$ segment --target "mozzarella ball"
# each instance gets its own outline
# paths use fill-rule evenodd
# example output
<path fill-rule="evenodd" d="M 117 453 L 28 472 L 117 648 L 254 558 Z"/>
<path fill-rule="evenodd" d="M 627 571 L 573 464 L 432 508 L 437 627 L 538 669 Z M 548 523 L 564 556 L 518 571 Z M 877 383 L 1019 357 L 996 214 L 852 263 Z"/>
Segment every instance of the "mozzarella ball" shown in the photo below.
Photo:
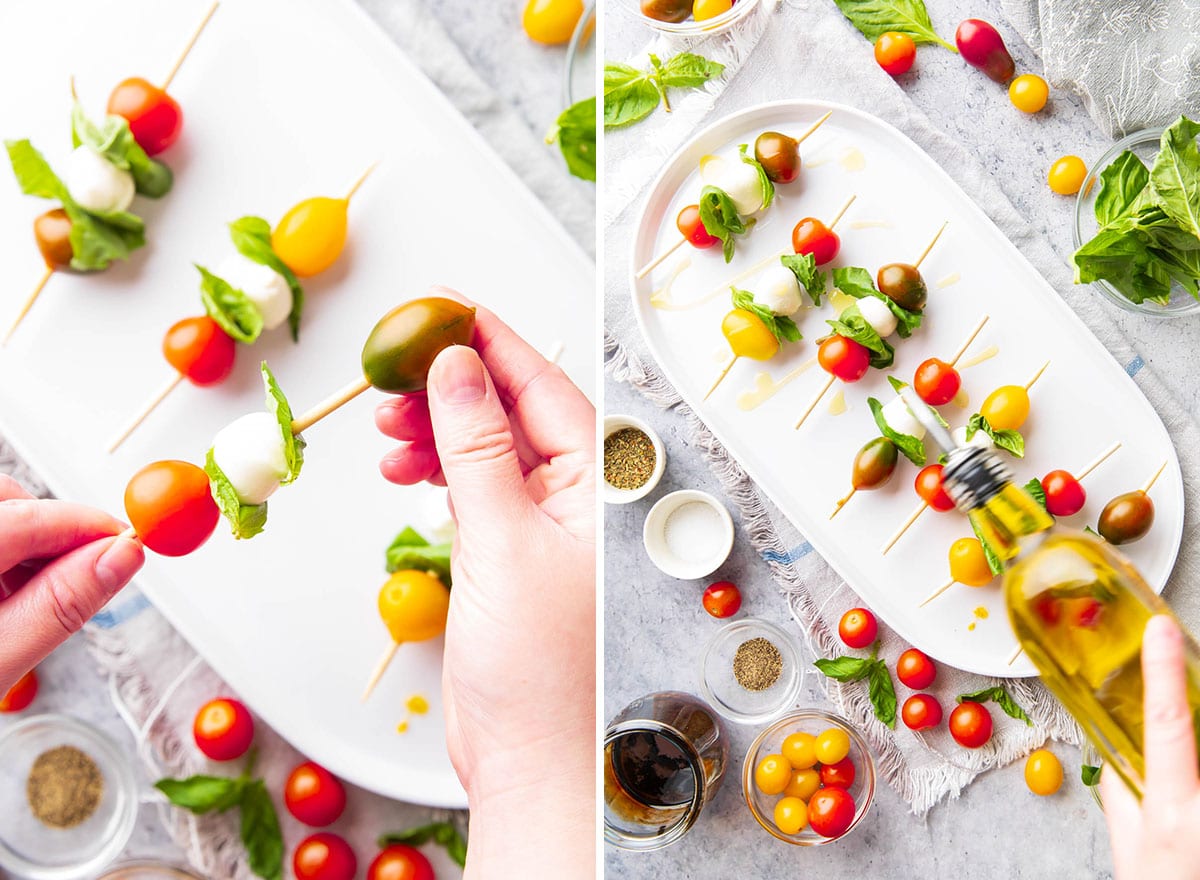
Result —
<path fill-rule="evenodd" d="M 95 213 L 107 213 L 125 211 L 132 203 L 136 189 L 133 177 L 128 171 L 118 168 L 103 155 L 82 144 L 70 154 L 64 164 L 63 182 L 71 196 L 84 210 Z"/>
<path fill-rule="evenodd" d="M 883 407 L 882 415 L 886 423 L 895 431 L 915 437 L 919 440 L 924 438 L 926 433 L 925 427 L 912 413 L 905 401 L 897 395 L 894 399 Z"/>
<path fill-rule="evenodd" d="M 243 505 L 256 505 L 265 501 L 279 486 L 288 473 L 285 444 L 280 426 L 274 414 L 259 412 L 241 417 L 219 431 L 214 439 L 212 450 L 215 462 L 229 480 Z"/>
<path fill-rule="evenodd" d="M 257 262 L 238 253 L 229 257 L 220 264 L 215 274 L 240 291 L 254 304 L 262 316 L 264 329 L 271 330 L 281 325 L 291 312 L 293 304 L 292 292 L 285 278 L 270 267 Z"/>
<path fill-rule="evenodd" d="M 896 331 L 899 321 L 886 304 L 876 297 L 872 296 L 865 296 L 857 301 L 861 313 L 866 321 L 874 328 L 881 338 L 887 338 Z"/>
<path fill-rule="evenodd" d="M 700 164 L 701 178 L 704 184 L 714 186 L 723 191 L 731 198 L 739 214 L 743 216 L 752 215 L 762 208 L 762 186 L 756 169 L 749 164 L 739 160 L 733 161 L 712 155 Z"/>
<path fill-rule="evenodd" d="M 988 449 L 998 448 L 987 433 L 981 430 L 977 431 L 969 442 L 966 437 L 967 431 L 967 427 L 964 425 L 953 430 L 952 437 L 957 446 L 973 446 Z"/>
<path fill-rule="evenodd" d="M 773 264 L 762 273 L 754 290 L 755 299 L 770 310 L 774 315 L 786 316 L 794 314 L 804 305 L 800 286 L 793 272 L 781 264 Z"/>

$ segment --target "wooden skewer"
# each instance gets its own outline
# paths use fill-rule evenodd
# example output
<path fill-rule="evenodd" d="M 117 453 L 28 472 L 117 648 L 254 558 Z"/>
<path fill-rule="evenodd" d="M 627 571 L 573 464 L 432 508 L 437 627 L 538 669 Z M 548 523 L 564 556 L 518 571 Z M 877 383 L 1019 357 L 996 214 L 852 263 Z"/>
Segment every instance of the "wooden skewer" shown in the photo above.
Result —
<path fill-rule="evenodd" d="M 954 578 L 950 578 L 950 579 L 922 601 L 919 607 L 923 607 L 948 590 L 957 582 Z"/>
<path fill-rule="evenodd" d="M 944 232 L 948 225 L 946 220 L 912 266 L 918 269 L 923 261 L 929 254 Z"/>
<path fill-rule="evenodd" d="M 797 144 L 801 143 L 821 127 L 831 116 L 833 111 L 828 111 L 812 124 L 806 131 L 796 138 Z"/>
<path fill-rule="evenodd" d="M 1011 666 L 1016 661 L 1023 651 L 1023 647 L 1018 644 L 1007 660 L 1007 665 Z"/>
<path fill-rule="evenodd" d="M 897 531 L 883 546 L 881 552 L 885 555 L 889 552 L 905 533 L 929 507 L 927 502 L 922 501 L 920 505 L 905 521 Z"/>
<path fill-rule="evenodd" d="M 707 400 L 728 374 L 739 358 L 737 355 L 733 355 L 725 365 L 716 379 L 705 394 L 702 399 Z"/>
<path fill-rule="evenodd" d="M 162 387 L 116 436 L 109 444 L 106 449 L 109 454 L 113 453 L 142 423 L 154 410 L 184 379 L 184 375 L 177 372 L 166 385 Z"/>
<path fill-rule="evenodd" d="M 343 200 L 349 202 L 378 165 L 378 160 L 367 168 L 354 183 L 349 190 Z"/>
<path fill-rule="evenodd" d="M 1050 364 L 1048 359 L 1032 378 L 1024 386 L 1026 391 L 1029 391 L 1035 383 L 1039 380 Z"/>
<path fill-rule="evenodd" d="M 832 230 L 843 217 L 856 199 L 857 198 L 856 194 L 852 194 L 849 198 L 843 205 L 828 226 L 828 229 Z"/>
<path fill-rule="evenodd" d="M 213 2 L 186 44 L 161 85 L 163 92 L 167 91 L 171 83 L 219 6 L 219 2 Z"/>
<path fill-rule="evenodd" d="M 291 429 L 293 434 L 299 434 L 353 399 L 371 387 L 370 382 L 364 377 L 359 377 L 349 384 L 301 416 L 292 420 Z"/>
<path fill-rule="evenodd" d="M 361 698 L 362 702 L 366 702 L 375 688 L 393 659 L 401 643 L 393 640 L 389 645 L 371 673 Z"/>
<path fill-rule="evenodd" d="M 565 344 L 561 341 L 556 341 L 545 355 L 545 359 L 552 364 L 557 364 L 565 349 Z"/>
<path fill-rule="evenodd" d="M 798 430 L 817 406 L 826 393 L 830 390 L 834 383 L 836 376 L 831 374 L 826 383 L 820 391 L 814 398 L 795 424 L 794 429 Z"/>
<path fill-rule="evenodd" d="M 980 319 L 965 342 L 959 348 L 949 363 L 951 367 L 955 366 L 969 348 L 988 321 L 990 317 L 985 313 Z"/>
<path fill-rule="evenodd" d="M 828 519 L 833 520 L 836 516 L 858 491 L 857 488 L 852 488 L 850 492 L 836 503 L 836 507 L 830 515 Z"/>
<path fill-rule="evenodd" d="M 1112 455 L 1121 448 L 1121 444 L 1118 440 L 1086 467 L 1075 479 L 1081 481 Z"/>
<path fill-rule="evenodd" d="M 1143 487 L 1141 490 L 1144 494 L 1148 494 L 1153 486 L 1164 471 L 1168 463 L 1166 460 L 1163 463 L 1155 473 Z"/>
<path fill-rule="evenodd" d="M 47 266 L 44 273 L 23 305 L 7 331 L 0 345 L 6 345 L 9 340 L 39 297 L 55 270 L 52 266 Z"/>

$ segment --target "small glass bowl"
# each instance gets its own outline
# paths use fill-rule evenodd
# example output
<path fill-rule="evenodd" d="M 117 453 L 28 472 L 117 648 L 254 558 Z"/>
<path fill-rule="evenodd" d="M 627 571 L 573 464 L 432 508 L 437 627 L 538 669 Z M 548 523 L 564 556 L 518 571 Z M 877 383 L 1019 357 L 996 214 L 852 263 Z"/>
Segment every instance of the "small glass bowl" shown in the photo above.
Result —
<path fill-rule="evenodd" d="M 1098 228 L 1094 208 L 1095 200 L 1098 193 L 1101 173 L 1126 149 L 1130 150 L 1142 160 L 1149 168 L 1157 155 L 1163 128 L 1141 130 L 1119 140 L 1092 166 L 1080 189 L 1076 203 L 1074 220 L 1073 241 L 1076 250 L 1093 238 Z M 1139 304 L 1129 300 L 1107 281 L 1097 280 L 1091 284 L 1114 304 L 1128 311 L 1158 317 L 1176 317 L 1200 313 L 1200 301 L 1190 295 L 1181 285 L 1173 281 L 1169 300 L 1165 305 L 1148 301 Z"/>
<path fill-rule="evenodd" d="M 746 618 L 727 623 L 719 629 L 704 651 L 701 672 L 701 685 L 704 698 L 723 716 L 735 722 L 745 724 L 760 724 L 770 721 L 795 705 L 803 680 L 798 651 L 791 637 L 780 627 L 768 621 L 757 618 Z M 782 656 L 782 670 L 776 683 L 764 690 L 751 691 L 739 684 L 733 672 L 733 660 L 739 645 L 758 637 L 765 638 L 776 646 Z"/>
<path fill-rule="evenodd" d="M 876 769 L 874 759 L 863 737 L 844 718 L 817 709 L 807 709 L 788 715 L 763 730 L 749 747 L 743 769 L 743 792 L 745 800 L 756 821 L 769 833 L 780 840 L 799 846 L 820 846 L 842 839 L 858 826 L 873 802 L 876 784 Z M 849 757 L 854 764 L 856 773 L 854 782 L 847 791 L 855 802 L 855 815 L 847 831 L 837 838 L 827 838 L 818 834 L 807 824 L 799 833 L 790 835 L 779 830 L 774 823 L 774 805 L 780 796 L 768 796 L 760 792 L 754 781 L 754 772 L 760 760 L 767 755 L 780 753 L 784 738 L 799 731 L 817 735 L 830 728 L 842 729 L 850 739 Z"/>
<path fill-rule="evenodd" d="M 0 801 L 13 809 L 13 820 L 0 829 L 0 867 L 30 880 L 69 880 L 96 875 L 121 853 L 134 829 L 138 807 L 136 784 L 132 768 L 113 741 L 90 726 L 64 715 L 44 714 L 21 720 L 0 734 Z M 103 778 L 104 788 L 99 806 L 89 818 L 74 827 L 64 829 L 47 826 L 34 815 L 27 802 L 26 784 L 32 764 L 42 753 L 59 746 L 74 746 L 93 759 Z"/>
<path fill-rule="evenodd" d="M 648 27 L 665 34 L 688 37 L 700 37 L 718 34 L 730 30 L 749 15 L 757 5 L 758 0 L 735 0 L 731 9 L 721 15 L 701 21 L 697 21 L 691 18 L 679 23 L 663 22 L 642 14 L 640 0 L 623 0 L 622 6 L 626 13 L 635 17 Z"/>
<path fill-rule="evenodd" d="M 578 22 L 568 45 L 564 82 L 564 106 L 568 107 L 596 94 L 597 84 L 595 27 L 596 23 L 595 0 L 588 0 L 583 13 Z"/>
<path fill-rule="evenodd" d="M 202 880 L 204 879 L 186 869 L 177 865 L 147 861 L 133 861 L 120 863 L 98 878 L 98 880 Z"/>

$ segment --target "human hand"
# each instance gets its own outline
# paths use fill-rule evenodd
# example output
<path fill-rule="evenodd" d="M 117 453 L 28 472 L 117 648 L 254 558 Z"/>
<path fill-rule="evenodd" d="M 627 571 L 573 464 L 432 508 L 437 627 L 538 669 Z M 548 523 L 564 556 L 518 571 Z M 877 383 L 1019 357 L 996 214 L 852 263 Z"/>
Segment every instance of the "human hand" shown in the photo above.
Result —
<path fill-rule="evenodd" d="M 62 501 L 33 499 L 13 478 L 0 474 L 0 682 L 0 695 L 91 618 L 140 568 L 144 560 L 143 549 L 137 540 L 119 535 L 127 526 L 102 511 Z"/>
<path fill-rule="evenodd" d="M 384 434 L 403 442 L 380 463 L 384 477 L 405 485 L 425 480 L 448 486 L 457 529 L 452 558 L 453 587 L 447 624 L 443 689 L 449 754 L 472 803 L 472 832 L 466 877 L 529 877 L 530 857 L 536 858 L 539 876 L 566 878 L 593 876 L 595 836 L 595 409 L 567 377 L 491 313 L 479 307 L 473 348 L 453 347 L 442 352 L 431 367 L 426 394 L 394 398 L 377 407 L 375 421 Z M 431 294 L 467 301 L 455 292 L 436 288 Z"/>
<path fill-rule="evenodd" d="M 1200 824 L 1200 779 L 1197 772 L 1197 755 L 1191 710 L 1188 700 L 1183 637 L 1177 624 L 1169 616 L 1159 615 L 1149 619 L 1143 635 L 1142 668 L 1144 683 L 1144 747 L 1145 757 L 1144 790 L 1141 804 L 1114 771 L 1102 772 L 1101 787 L 1105 815 L 1111 839 L 1116 879 L 1121 880 L 1155 877 L 1183 880 L 1200 877 L 1200 837 L 1195 836 Z"/>

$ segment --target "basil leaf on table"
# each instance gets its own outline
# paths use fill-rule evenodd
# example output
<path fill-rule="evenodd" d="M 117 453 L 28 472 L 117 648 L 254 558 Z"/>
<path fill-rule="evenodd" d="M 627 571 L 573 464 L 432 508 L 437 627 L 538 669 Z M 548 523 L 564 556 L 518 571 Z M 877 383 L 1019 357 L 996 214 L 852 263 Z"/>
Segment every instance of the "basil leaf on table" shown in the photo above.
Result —
<path fill-rule="evenodd" d="M 275 252 L 271 244 L 271 227 L 265 219 L 254 216 L 245 216 L 229 224 L 230 237 L 235 247 L 241 255 L 252 261 L 268 267 L 284 278 L 288 285 L 292 296 L 292 305 L 288 318 L 289 325 L 294 342 L 298 341 L 303 301 L 303 291 L 296 276 Z"/>
<path fill-rule="evenodd" d="M 734 308 L 749 311 L 758 317 L 771 332 L 779 342 L 798 342 L 803 338 L 793 319 L 788 316 L 782 316 L 776 315 L 764 306 L 756 302 L 751 292 L 731 287 L 732 293 L 732 303 Z"/>
<path fill-rule="evenodd" d="M 1081 766 L 1081 780 L 1084 785 L 1090 787 L 1097 785 L 1099 782 L 1102 769 L 1102 766 L 1087 765 L 1085 764 Z"/>
<path fill-rule="evenodd" d="M 284 846 L 277 814 L 264 782 L 260 778 L 247 783 L 241 802 L 241 818 L 240 829 L 242 841 L 247 853 L 249 866 L 252 872 L 265 880 L 282 880 Z"/>
<path fill-rule="evenodd" d="M 1150 170 L 1150 176 L 1156 196 L 1156 202 L 1179 227 L 1200 239 L 1200 151 L 1196 139 L 1200 132 L 1200 124 L 1182 116 L 1178 121 L 1165 130 L 1160 141 L 1160 150 Z"/>
<path fill-rule="evenodd" d="M 785 254 L 780 257 L 781 264 L 792 271 L 801 287 L 809 297 L 814 307 L 819 307 L 825 289 L 826 277 L 824 272 L 818 269 L 813 254 Z"/>
<path fill-rule="evenodd" d="M 281 430 L 288 473 L 281 481 L 281 485 L 288 485 L 298 477 L 304 460 L 303 451 L 306 445 L 301 436 L 293 433 L 292 429 L 293 415 L 289 403 L 265 361 L 260 366 L 267 394 L 266 402 L 268 410 L 275 415 Z"/>
<path fill-rule="evenodd" d="M 740 144 L 739 149 L 739 155 L 742 162 L 754 168 L 757 174 L 760 187 L 761 206 L 758 210 L 764 210 L 769 207 L 774 198 L 775 188 L 764 168 L 753 156 L 748 155 L 748 144 Z"/>
<path fill-rule="evenodd" d="M 897 32 L 911 37 L 915 43 L 935 43 L 957 53 L 957 47 L 941 38 L 934 29 L 928 12 L 922 0 L 833 0 L 843 14 L 872 44 L 885 32 Z"/>
<path fill-rule="evenodd" d="M 159 779 L 154 786 L 163 793 L 172 804 L 187 809 L 196 814 L 204 814 L 210 812 L 223 812 L 241 803 L 245 780 L 241 778 L 232 778 L 203 775 L 195 775 L 184 779 Z"/>
<path fill-rule="evenodd" d="M 872 296 L 884 303 L 897 319 L 897 332 L 901 338 L 909 338 L 915 330 L 920 327 L 922 320 L 922 313 L 907 310 L 878 290 L 868 270 L 860 267 L 840 267 L 833 270 L 833 286 L 855 299 Z"/>
<path fill-rule="evenodd" d="M 262 315 L 252 301 L 241 291 L 197 264 L 197 268 L 201 275 L 201 297 L 206 313 L 235 341 L 251 345 L 260 336 L 263 329 Z"/>
<path fill-rule="evenodd" d="M 556 121 L 555 128 L 548 138 L 549 142 L 557 141 L 570 173 L 576 177 L 594 182 L 596 178 L 596 99 L 594 96 L 576 103 L 562 112 Z"/>
<path fill-rule="evenodd" d="M 385 557 L 385 569 L 390 573 L 402 570 L 432 571 L 448 587 L 452 586 L 451 567 L 450 563 L 452 543 L 432 544 L 411 527 L 406 527 L 392 542 L 387 549 Z"/>
<path fill-rule="evenodd" d="M 267 516 L 267 502 L 257 505 L 242 505 L 232 484 L 216 462 L 211 446 L 207 453 L 204 469 L 209 478 L 211 491 L 218 508 L 230 525 L 232 533 L 236 539 L 249 539 L 262 532 L 265 527 Z"/>
<path fill-rule="evenodd" d="M 467 842 L 454 824 L 450 822 L 435 822 L 401 831 L 385 833 L 378 838 L 377 845 L 381 848 L 398 844 L 417 847 L 433 841 L 444 848 L 452 860 L 461 867 L 466 865 Z"/>
<path fill-rule="evenodd" d="M 883 404 L 874 397 L 869 397 L 867 402 L 881 435 L 891 441 L 903 455 L 918 467 L 923 467 L 926 462 L 926 454 L 924 446 L 921 440 L 914 436 L 896 431 L 887 423 L 883 415 Z"/>
<path fill-rule="evenodd" d="M 747 228 L 737 211 L 732 199 L 722 189 L 709 185 L 702 189 L 698 203 L 700 219 L 706 231 L 722 241 L 725 263 L 731 262 L 735 249 L 734 235 L 744 234 Z"/>
<path fill-rule="evenodd" d="M 969 701 L 978 703 L 995 702 L 1008 716 L 1025 722 L 1028 726 L 1032 726 L 1032 721 L 1023 709 L 1011 696 L 1003 686 L 997 685 L 970 693 L 960 695 L 955 699 L 958 704 Z"/>
<path fill-rule="evenodd" d="M 683 52 L 670 58 L 657 69 L 663 87 L 698 88 L 704 85 L 711 79 L 720 75 L 724 70 L 724 65 L 693 53 Z"/>
<path fill-rule="evenodd" d="M 655 55 L 650 53 L 651 70 L 643 70 L 624 63 L 607 62 L 603 68 L 604 128 L 614 128 L 629 125 L 646 118 L 662 103 L 669 113 L 671 109 L 667 92 L 667 88 L 698 88 L 723 72 L 724 66 L 696 54 L 684 52 L 676 55 L 664 62 Z"/>
<path fill-rule="evenodd" d="M 117 115 L 107 115 L 101 125 L 94 124 L 87 117 L 77 101 L 72 108 L 72 138 L 73 146 L 85 145 L 103 156 L 116 167 L 129 172 L 133 178 L 138 193 L 151 198 L 158 198 L 170 191 L 173 183 L 173 174 L 168 166 L 149 157 L 133 136 L 127 120 Z"/>
<path fill-rule="evenodd" d="M 1023 458 L 1025 446 L 1023 437 L 1018 431 L 1011 429 L 994 429 L 985 417 L 979 413 L 975 413 L 969 420 L 966 426 L 966 438 L 968 442 L 980 431 L 986 434 L 998 448 L 1005 450 L 1017 458 Z"/>
<path fill-rule="evenodd" d="M 872 703 L 875 716 L 888 727 L 894 728 L 897 704 L 895 692 L 887 664 L 876 656 L 881 645 L 878 641 L 873 644 L 870 657 L 839 656 L 831 659 L 817 659 L 814 664 L 825 676 L 843 683 L 851 683 L 866 679 L 868 684 L 868 695 Z"/>
<path fill-rule="evenodd" d="M 840 682 L 846 683 L 860 681 L 868 676 L 873 661 L 869 658 L 861 658 L 849 656 L 842 656 L 831 659 L 818 659 L 814 664 L 823 674 Z"/>
<path fill-rule="evenodd" d="M 826 321 L 835 333 L 862 345 L 870 351 L 870 366 L 879 369 L 886 369 L 894 363 L 894 350 L 890 343 L 883 339 L 864 317 L 856 304 L 852 304 L 842 311 L 838 318 Z"/>

